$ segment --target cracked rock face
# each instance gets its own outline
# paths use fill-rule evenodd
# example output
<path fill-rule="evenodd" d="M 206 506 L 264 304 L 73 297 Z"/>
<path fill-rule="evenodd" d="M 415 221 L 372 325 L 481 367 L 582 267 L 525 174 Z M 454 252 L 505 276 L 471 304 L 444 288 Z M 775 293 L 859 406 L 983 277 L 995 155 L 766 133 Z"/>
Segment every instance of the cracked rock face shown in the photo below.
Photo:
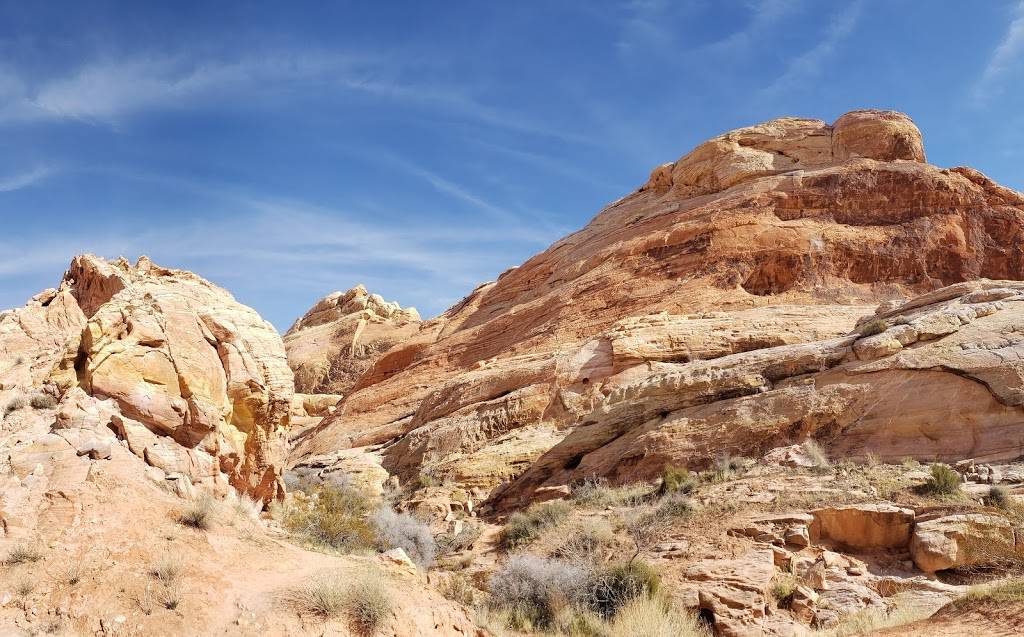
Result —
<path fill-rule="evenodd" d="M 944 169 L 926 163 L 921 134 L 905 114 L 881 111 L 854 111 L 833 123 L 789 117 L 724 134 L 657 170 L 641 189 L 603 209 L 587 226 L 490 282 L 383 354 L 355 383 L 335 412 L 299 439 L 292 460 L 325 468 L 329 455 L 343 449 L 364 450 L 404 480 L 424 470 L 448 477 L 500 508 L 562 492 L 571 481 L 594 475 L 624 482 L 652 477 L 669 461 L 699 470 L 720 453 L 754 455 L 816 436 L 836 453 L 894 458 L 1005 458 L 1022 453 L 1019 354 L 1019 281 L 1024 279 L 1024 197 L 969 168 Z"/>
<path fill-rule="evenodd" d="M 225 483 L 266 501 L 283 493 L 280 476 L 285 455 L 285 441 L 293 384 L 280 337 L 255 311 L 236 302 L 230 294 L 189 272 L 160 268 L 144 257 L 134 266 L 124 261 L 108 262 L 90 255 L 75 256 L 58 291 L 48 292 L 3 320 L 0 348 L 22 348 L 21 363 L 3 374 L 12 389 L 50 386 L 55 394 L 69 395 L 73 387 L 85 391 L 67 410 L 66 421 L 95 420 L 94 425 L 115 431 L 136 455 L 153 467 L 200 482 Z M 97 412 L 90 402 L 96 399 L 113 404 Z"/>

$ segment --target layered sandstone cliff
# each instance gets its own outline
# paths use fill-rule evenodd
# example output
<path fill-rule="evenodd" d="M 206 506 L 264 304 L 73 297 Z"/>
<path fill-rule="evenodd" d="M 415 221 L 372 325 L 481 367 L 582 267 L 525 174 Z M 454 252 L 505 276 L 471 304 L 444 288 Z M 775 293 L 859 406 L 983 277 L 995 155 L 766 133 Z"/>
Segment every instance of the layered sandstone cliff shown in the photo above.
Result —
<path fill-rule="evenodd" d="M 726 133 L 654 172 L 644 187 L 604 209 L 591 223 L 471 295 L 382 356 L 357 382 L 333 415 L 303 437 L 292 457 L 301 465 L 326 469 L 340 450 L 362 450 L 406 480 L 423 471 L 444 475 L 503 506 L 522 502 L 591 474 L 622 480 L 647 477 L 669 461 L 698 468 L 724 451 L 752 454 L 813 435 L 849 454 L 885 451 L 923 457 L 1004 457 L 1021 454 L 1013 433 L 1023 416 L 1016 398 L 1018 345 L 1012 337 L 1018 308 L 1016 284 L 981 280 L 1024 280 L 1024 197 L 967 168 L 944 169 L 926 163 L 921 135 L 910 119 L 900 113 L 857 110 L 829 125 L 822 121 L 788 118 Z M 952 395 L 971 398 L 952 406 Z"/>

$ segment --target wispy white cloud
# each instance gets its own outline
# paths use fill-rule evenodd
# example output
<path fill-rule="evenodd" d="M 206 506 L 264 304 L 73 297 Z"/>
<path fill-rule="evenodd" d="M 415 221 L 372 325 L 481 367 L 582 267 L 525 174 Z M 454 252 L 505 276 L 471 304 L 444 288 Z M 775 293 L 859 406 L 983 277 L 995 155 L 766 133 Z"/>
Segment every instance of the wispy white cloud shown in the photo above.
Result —
<path fill-rule="evenodd" d="M 1016 5 L 1012 19 L 1007 30 L 999 44 L 994 51 L 980 77 L 973 88 L 971 96 L 976 104 L 984 103 L 1002 93 L 1005 85 L 1002 81 L 1007 74 L 1021 66 L 1021 62 L 1024 57 L 1024 0 Z"/>
<path fill-rule="evenodd" d="M 4 279 L 13 282 L 43 271 L 60 272 L 75 253 L 92 252 L 108 257 L 148 255 L 163 265 L 193 269 L 234 292 L 261 310 L 282 330 L 306 308 L 299 305 L 282 307 L 282 298 L 314 299 L 336 289 L 346 289 L 359 281 L 389 294 L 404 304 L 415 304 L 427 315 L 442 311 L 454 294 L 469 292 L 485 278 L 500 272 L 554 241 L 561 234 L 516 219 L 479 223 L 431 218 L 417 219 L 387 211 L 326 207 L 312 202 L 152 175 L 121 170 L 116 173 L 124 179 L 152 180 L 207 200 L 195 205 L 189 221 L 144 219 L 125 214 L 121 224 L 105 232 L 79 233 L 72 229 L 56 228 L 42 236 L 0 237 L 0 308 L 21 304 L 25 292 L 5 293 Z M 426 171 L 422 179 L 438 179 L 437 188 L 456 198 L 465 197 L 469 205 L 494 206 L 458 185 Z"/>
<path fill-rule="evenodd" d="M 673 32 L 665 17 L 672 6 L 669 0 L 632 0 L 626 6 L 627 16 L 622 23 L 622 27 L 616 46 L 620 54 L 627 55 L 632 54 L 640 50 L 663 48 L 668 48 L 674 40 Z"/>
<path fill-rule="evenodd" d="M 54 172 L 54 168 L 47 166 L 38 166 L 29 170 L 9 175 L 0 175 L 0 192 L 9 192 L 18 190 L 32 186 L 44 180 Z"/>
<path fill-rule="evenodd" d="M 113 126 L 125 118 L 146 111 L 180 109 L 222 104 L 260 103 L 262 98 L 303 94 L 302 88 L 315 89 L 315 96 L 360 95 L 410 107 L 430 110 L 442 117 L 582 144 L 594 144 L 589 138 L 548 126 L 519 113 L 494 107 L 480 101 L 469 87 L 440 80 L 423 79 L 416 62 L 365 54 L 351 54 L 299 49 L 250 53 L 238 58 L 198 58 L 186 55 L 139 56 L 127 59 L 105 58 L 90 61 L 64 75 L 33 81 L 11 68 L 0 68 L 0 123 L 39 120 L 76 120 Z"/>
<path fill-rule="evenodd" d="M 734 32 L 728 36 L 703 48 L 705 53 L 718 54 L 728 56 L 738 56 L 746 53 L 762 38 L 766 32 L 778 24 L 783 18 L 797 10 L 802 4 L 802 0 L 757 0 L 746 4 L 750 15 L 750 20 L 742 29 Z"/>
<path fill-rule="evenodd" d="M 850 36 L 856 27 L 863 12 L 863 0 L 859 0 L 848 5 L 831 19 L 822 39 L 811 48 L 790 60 L 783 73 L 768 86 L 761 90 L 762 97 L 774 96 L 798 89 L 822 73 L 824 66 L 835 53 L 844 40 Z"/>

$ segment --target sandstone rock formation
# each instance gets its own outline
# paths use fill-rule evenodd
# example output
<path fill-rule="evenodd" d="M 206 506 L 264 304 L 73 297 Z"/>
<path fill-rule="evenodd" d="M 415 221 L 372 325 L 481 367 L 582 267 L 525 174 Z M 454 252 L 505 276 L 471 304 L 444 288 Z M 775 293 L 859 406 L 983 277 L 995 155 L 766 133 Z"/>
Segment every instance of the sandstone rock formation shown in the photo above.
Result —
<path fill-rule="evenodd" d="M 370 294 L 364 286 L 358 285 L 345 292 L 334 292 L 319 301 L 289 329 L 284 338 L 289 364 L 295 372 L 296 391 L 312 394 L 346 394 L 360 377 L 383 353 L 412 336 L 419 330 L 420 316 L 414 307 L 402 309 L 398 303 L 388 302 L 376 294 Z"/>
<path fill-rule="evenodd" d="M 0 319 L 0 346 L 6 357 L 15 356 L 14 365 L 3 372 L 2 382 L 8 396 L 45 386 L 53 396 L 65 396 L 52 430 L 111 430 L 152 467 L 199 482 L 231 486 L 265 500 L 279 496 L 293 383 L 279 335 L 255 311 L 236 302 L 227 292 L 189 272 L 160 268 L 144 257 L 133 266 L 123 260 L 110 262 L 88 255 L 75 257 L 58 290 L 47 291 Z"/>
<path fill-rule="evenodd" d="M 814 436 L 835 454 L 889 458 L 1009 458 L 1022 448 L 1020 344 L 1011 335 L 1018 329 L 1024 274 L 1024 197 L 967 168 L 942 169 L 926 163 L 920 132 L 902 113 L 857 110 L 829 125 L 818 120 L 782 119 L 728 133 L 702 145 L 678 161 L 658 168 L 640 190 L 610 205 L 584 228 L 485 285 L 379 358 L 357 381 L 334 414 L 301 436 L 292 459 L 327 470 L 330 455 L 344 448 L 380 458 L 383 468 L 407 481 L 424 472 L 449 478 L 500 508 L 517 506 L 585 477 L 603 476 L 615 481 L 651 478 L 669 461 L 699 470 L 723 453 L 757 455 Z"/>
<path fill-rule="evenodd" d="M 909 548 L 914 561 L 918 568 L 929 573 L 946 569 L 997 564 L 1015 555 L 1016 541 L 1013 525 L 1003 517 L 978 513 L 948 515 L 920 521 L 915 525 Z"/>

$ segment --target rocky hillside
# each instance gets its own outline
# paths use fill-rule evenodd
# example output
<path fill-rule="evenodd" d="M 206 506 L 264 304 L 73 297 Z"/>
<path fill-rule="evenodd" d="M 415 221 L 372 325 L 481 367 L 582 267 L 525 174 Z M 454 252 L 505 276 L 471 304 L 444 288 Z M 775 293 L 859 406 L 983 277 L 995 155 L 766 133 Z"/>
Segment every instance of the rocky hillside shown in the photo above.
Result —
<path fill-rule="evenodd" d="M 786 118 L 726 133 L 655 171 L 639 190 L 611 204 L 588 224 L 429 321 L 358 286 L 323 298 L 282 337 L 254 311 L 196 274 L 153 264 L 77 256 L 59 284 L 0 318 L 0 635 L 337 635 L 345 637 L 580 637 L 836 637 L 885 631 L 893 635 L 1014 634 L 1024 600 L 1024 522 L 1024 197 L 969 169 L 928 165 L 919 129 L 902 113 L 857 110 L 833 122 Z"/>
<path fill-rule="evenodd" d="M 319 602 L 336 587 L 358 585 L 384 609 L 375 619 L 375 631 L 421 636 L 479 634 L 466 609 L 433 591 L 405 556 L 341 556 L 300 546 L 260 510 L 284 498 L 283 471 L 291 411 L 315 410 L 316 397 L 302 397 L 292 406 L 293 383 L 281 337 L 255 311 L 236 302 L 227 292 L 189 272 L 161 268 L 143 257 L 134 265 L 85 255 L 74 258 L 59 287 L 42 292 L 23 307 L 0 314 L 0 629 L 2 635 L 269 635 L 323 634 L 316 616 L 341 605 L 340 592 L 331 607 Z"/>
<path fill-rule="evenodd" d="M 448 478 L 499 508 L 523 505 L 543 493 L 560 494 L 574 480 L 596 474 L 619 482 L 653 477 L 667 461 L 699 470 L 724 452 L 756 456 L 770 449 L 814 437 L 836 454 L 893 458 L 1003 458 L 1017 455 L 1020 443 L 1020 344 L 1011 335 L 1020 325 L 1021 286 L 999 281 L 1024 279 L 1024 197 L 967 168 L 944 169 L 926 163 L 922 137 L 910 118 L 895 112 L 855 111 L 830 124 L 817 120 L 786 118 L 730 132 L 703 144 L 676 162 L 659 167 L 638 191 L 608 206 L 589 225 L 478 290 L 381 357 L 356 383 L 334 414 L 303 436 L 292 455 L 299 467 L 324 472 L 332 467 L 377 464 L 406 481 L 424 473 Z"/>

